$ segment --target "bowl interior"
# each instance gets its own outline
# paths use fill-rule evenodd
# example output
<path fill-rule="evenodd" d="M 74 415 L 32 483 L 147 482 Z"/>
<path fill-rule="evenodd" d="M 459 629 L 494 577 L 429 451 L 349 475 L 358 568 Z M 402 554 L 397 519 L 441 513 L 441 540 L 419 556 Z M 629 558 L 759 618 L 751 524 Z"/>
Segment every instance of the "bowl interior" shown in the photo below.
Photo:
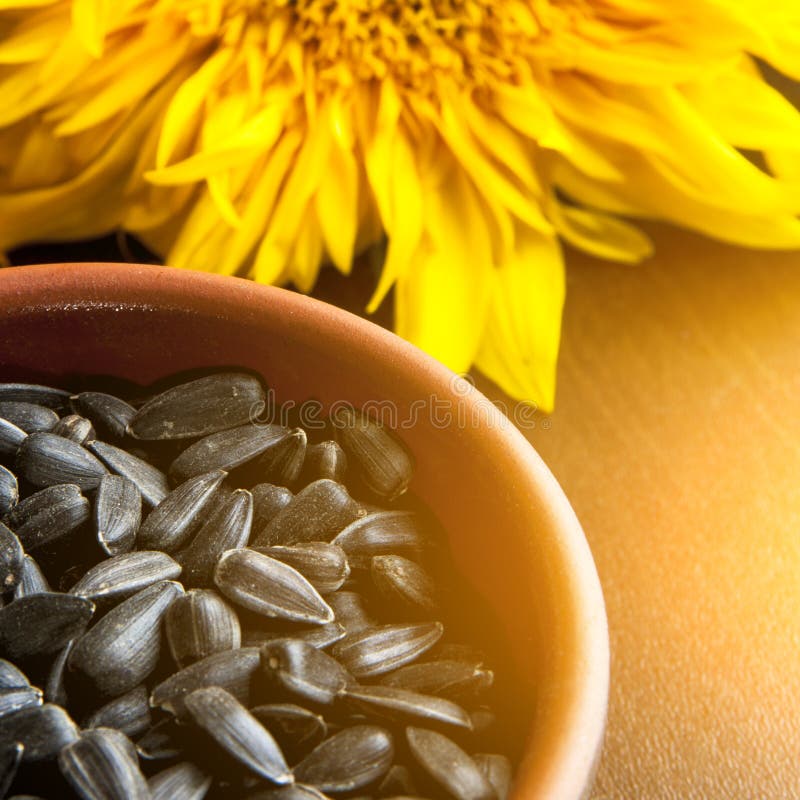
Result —
<path fill-rule="evenodd" d="M 469 604 L 458 602 L 460 627 L 477 629 L 477 639 L 490 642 L 503 659 L 499 673 L 508 675 L 506 698 L 513 714 L 506 733 L 525 750 L 515 789 L 518 797 L 577 798 L 586 794 L 602 739 L 607 696 L 608 640 L 602 596 L 586 542 L 569 505 L 548 470 L 524 440 L 484 398 L 431 359 L 384 330 L 337 309 L 291 293 L 238 280 L 153 267 L 109 265 L 64 265 L 0 270 L 0 378 L 45 382 L 76 390 L 92 384 L 87 377 L 114 376 L 145 386 L 177 371 L 220 366 L 241 366 L 262 373 L 278 402 L 316 399 L 324 406 L 340 401 L 372 405 L 397 431 L 414 454 L 418 466 L 411 490 L 431 509 L 449 536 L 457 568 L 492 611 L 489 615 L 473 614 Z"/>

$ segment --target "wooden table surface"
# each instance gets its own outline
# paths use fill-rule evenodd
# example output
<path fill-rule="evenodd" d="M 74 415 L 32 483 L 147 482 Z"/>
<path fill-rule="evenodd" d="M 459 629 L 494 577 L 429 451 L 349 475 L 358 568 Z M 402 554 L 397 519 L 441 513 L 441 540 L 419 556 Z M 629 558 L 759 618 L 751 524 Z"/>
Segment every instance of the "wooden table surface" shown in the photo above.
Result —
<path fill-rule="evenodd" d="M 595 800 L 800 798 L 800 255 L 748 252 L 664 227 L 653 229 L 658 256 L 639 267 L 614 266 L 571 255 L 556 412 L 527 434 L 561 483 L 584 526 L 597 565 L 606 600 L 611 642 L 611 689 L 607 737 L 593 796 Z"/>

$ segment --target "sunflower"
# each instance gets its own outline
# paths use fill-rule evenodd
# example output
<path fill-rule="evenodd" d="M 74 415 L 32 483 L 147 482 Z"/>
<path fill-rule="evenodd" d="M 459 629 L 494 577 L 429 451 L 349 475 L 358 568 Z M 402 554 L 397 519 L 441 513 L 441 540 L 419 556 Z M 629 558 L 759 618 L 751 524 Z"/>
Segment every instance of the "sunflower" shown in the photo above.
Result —
<path fill-rule="evenodd" d="M 474 364 L 510 394 L 551 409 L 564 293 L 563 242 L 614 261 L 638 262 L 651 252 L 651 242 L 630 222 L 634 218 L 663 218 L 742 245 L 785 248 L 800 245 L 799 113 L 758 71 L 766 64 L 795 79 L 800 71 L 800 5 L 786 0 L 405 0 L 0 0 L 0 251 L 32 240 L 82 238 L 122 228 L 140 236 L 172 265 L 250 276 L 258 281 L 312 289 L 322 263 L 348 274 L 357 254 L 386 237 L 385 261 L 368 310 L 375 310 L 393 286 L 396 330 L 459 372 Z"/>

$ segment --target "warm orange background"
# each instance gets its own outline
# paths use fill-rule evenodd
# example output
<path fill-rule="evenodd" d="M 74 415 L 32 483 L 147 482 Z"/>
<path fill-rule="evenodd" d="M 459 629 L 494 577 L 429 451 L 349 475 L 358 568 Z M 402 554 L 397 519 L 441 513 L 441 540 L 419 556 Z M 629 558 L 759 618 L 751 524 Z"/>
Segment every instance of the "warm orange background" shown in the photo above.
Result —
<path fill-rule="evenodd" d="M 768 254 L 731 248 L 667 227 L 653 229 L 658 255 L 646 265 L 623 268 L 571 255 L 556 413 L 527 435 L 562 484 L 584 526 L 605 592 L 612 650 L 610 711 L 606 743 L 593 799 L 800 798 L 800 254 Z"/>

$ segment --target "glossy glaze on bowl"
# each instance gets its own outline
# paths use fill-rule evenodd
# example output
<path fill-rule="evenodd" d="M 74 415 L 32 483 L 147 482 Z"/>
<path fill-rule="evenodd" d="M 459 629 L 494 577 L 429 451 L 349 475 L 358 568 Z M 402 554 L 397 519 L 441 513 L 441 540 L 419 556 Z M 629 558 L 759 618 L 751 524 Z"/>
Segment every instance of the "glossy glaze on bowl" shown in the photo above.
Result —
<path fill-rule="evenodd" d="M 0 378 L 36 381 L 74 388 L 79 375 L 114 375 L 145 385 L 179 370 L 237 364 L 263 373 L 280 401 L 316 398 L 324 404 L 345 400 L 355 404 L 392 402 L 397 420 L 408 424 L 399 432 L 416 457 L 417 471 L 411 488 L 435 513 L 451 539 L 456 564 L 496 612 L 512 647 L 520 695 L 533 710 L 514 791 L 517 798 L 574 799 L 586 796 L 602 742 L 608 691 L 608 633 L 601 590 L 588 546 L 575 515 L 551 473 L 516 429 L 480 394 L 428 356 L 385 330 L 334 307 L 297 294 L 232 278 L 149 266 L 84 264 L 0 269 Z"/>

